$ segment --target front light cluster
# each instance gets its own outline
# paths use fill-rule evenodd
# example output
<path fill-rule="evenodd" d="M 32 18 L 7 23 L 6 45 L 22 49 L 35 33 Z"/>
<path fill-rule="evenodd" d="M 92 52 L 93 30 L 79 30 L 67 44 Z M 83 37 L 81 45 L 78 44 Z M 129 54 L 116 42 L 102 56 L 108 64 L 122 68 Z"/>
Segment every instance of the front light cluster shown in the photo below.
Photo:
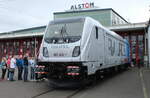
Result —
<path fill-rule="evenodd" d="M 49 57 L 49 55 L 47 47 L 43 47 L 43 56 L 45 57 Z"/>
<path fill-rule="evenodd" d="M 72 57 L 76 57 L 80 55 L 80 46 L 76 46 L 73 51 Z"/>
<path fill-rule="evenodd" d="M 80 75 L 80 67 L 78 66 L 67 66 L 67 75 L 71 76 L 69 75 L 74 76 Z"/>

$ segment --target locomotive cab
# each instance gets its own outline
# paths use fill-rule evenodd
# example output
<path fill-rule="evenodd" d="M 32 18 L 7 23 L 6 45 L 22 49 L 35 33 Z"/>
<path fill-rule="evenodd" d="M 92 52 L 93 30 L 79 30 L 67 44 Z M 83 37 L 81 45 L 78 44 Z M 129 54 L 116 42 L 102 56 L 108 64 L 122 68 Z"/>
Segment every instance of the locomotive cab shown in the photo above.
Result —
<path fill-rule="evenodd" d="M 81 54 L 80 47 L 81 40 L 84 24 L 84 19 L 80 18 L 81 19 L 77 19 L 65 20 L 59 20 L 50 22 L 50 23 L 45 33 L 40 50 L 39 59 L 39 60 L 49 62 L 61 62 L 80 61 L 80 52 Z"/>

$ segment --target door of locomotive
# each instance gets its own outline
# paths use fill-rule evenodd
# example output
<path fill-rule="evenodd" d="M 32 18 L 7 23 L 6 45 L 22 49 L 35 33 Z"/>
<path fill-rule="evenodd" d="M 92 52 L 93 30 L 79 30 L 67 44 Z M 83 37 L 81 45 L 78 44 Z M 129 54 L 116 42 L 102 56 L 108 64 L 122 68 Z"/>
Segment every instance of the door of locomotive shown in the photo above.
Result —
<path fill-rule="evenodd" d="M 104 30 L 100 28 L 98 28 L 98 38 L 99 36 L 98 40 L 98 44 L 100 48 L 100 56 L 99 54 L 100 58 L 99 56 L 100 64 L 100 66 L 104 65 L 104 54 L 105 56 L 104 52 L 105 54 L 104 49 L 105 44 L 104 41 Z"/>

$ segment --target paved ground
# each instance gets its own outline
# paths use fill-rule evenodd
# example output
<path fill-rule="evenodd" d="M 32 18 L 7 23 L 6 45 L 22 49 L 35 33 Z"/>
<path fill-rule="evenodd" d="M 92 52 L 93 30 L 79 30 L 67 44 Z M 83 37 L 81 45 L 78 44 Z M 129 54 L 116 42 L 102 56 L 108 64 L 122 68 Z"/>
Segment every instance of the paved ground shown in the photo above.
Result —
<path fill-rule="evenodd" d="M 107 79 L 107 80 L 102 81 L 102 83 L 100 83 L 95 87 L 86 91 L 85 91 L 82 93 L 81 93 L 77 95 L 82 97 L 72 97 L 75 98 L 93 98 L 91 97 L 96 98 L 144 98 L 143 96 L 143 92 L 140 79 L 139 75 L 138 70 L 130 70 L 125 72 L 124 72 L 112 77 Z"/>
<path fill-rule="evenodd" d="M 134 68 L 111 77 L 107 78 L 106 78 L 98 83 L 92 87 L 87 87 L 87 88 L 76 93 L 76 90 L 58 89 L 47 93 L 46 91 L 53 89 L 49 87 L 48 82 L 30 82 L 16 81 L 12 82 L 5 80 L 0 82 L 0 98 L 32 98 L 32 97 L 42 93 L 42 92 L 46 92 L 46 93 L 40 96 L 35 97 L 38 98 L 81 98 L 150 98 L 150 69 L 144 69 L 140 70 L 136 68 Z M 68 96 L 69 94 L 70 96 L 70 97 Z"/>
<path fill-rule="evenodd" d="M 147 93 L 147 97 L 145 98 L 150 98 L 150 70 L 143 70 L 143 77 L 145 89 L 144 93 L 145 92 L 146 95 Z M 144 89 L 144 88 L 143 87 L 143 89 Z"/>

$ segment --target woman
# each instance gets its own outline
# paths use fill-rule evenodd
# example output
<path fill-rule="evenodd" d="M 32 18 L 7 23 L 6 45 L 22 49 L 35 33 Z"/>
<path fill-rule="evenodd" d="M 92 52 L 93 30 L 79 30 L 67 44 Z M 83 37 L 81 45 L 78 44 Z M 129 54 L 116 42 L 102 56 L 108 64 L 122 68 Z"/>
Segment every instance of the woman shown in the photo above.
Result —
<path fill-rule="evenodd" d="M 7 60 L 7 71 L 8 69 L 7 74 L 7 80 L 9 80 L 9 72 L 11 60 L 11 56 L 9 56 Z"/>
<path fill-rule="evenodd" d="M 7 65 L 6 61 L 7 61 L 5 57 L 2 58 L 1 66 L 2 70 L 2 74 L 1 79 L 3 80 L 5 76 L 6 72 Z"/>

